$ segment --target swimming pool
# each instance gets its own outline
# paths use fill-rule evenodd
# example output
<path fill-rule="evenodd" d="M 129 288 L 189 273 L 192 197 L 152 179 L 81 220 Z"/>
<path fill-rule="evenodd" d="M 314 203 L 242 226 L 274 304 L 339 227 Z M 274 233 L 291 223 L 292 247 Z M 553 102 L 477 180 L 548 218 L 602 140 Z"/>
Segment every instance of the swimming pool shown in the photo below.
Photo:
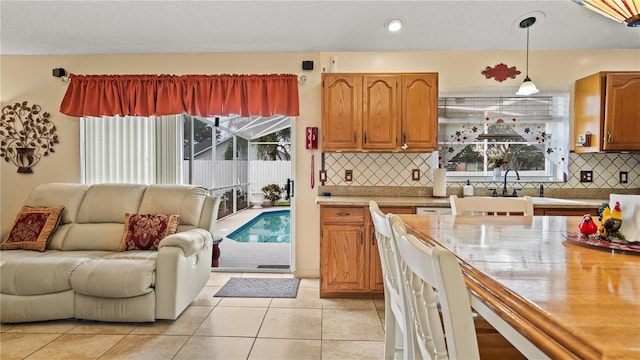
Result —
<path fill-rule="evenodd" d="M 290 210 L 276 210 L 278 211 L 263 212 L 236 230 L 227 235 L 228 238 L 240 242 L 267 243 L 290 243 Z"/>

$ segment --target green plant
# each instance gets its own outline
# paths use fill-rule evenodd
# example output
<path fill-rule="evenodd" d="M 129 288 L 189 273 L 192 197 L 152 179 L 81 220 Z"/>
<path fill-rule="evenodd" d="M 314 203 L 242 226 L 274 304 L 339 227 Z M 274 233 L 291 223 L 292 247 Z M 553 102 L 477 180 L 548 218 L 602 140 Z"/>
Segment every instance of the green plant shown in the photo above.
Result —
<path fill-rule="evenodd" d="M 290 147 L 291 129 L 288 128 L 263 136 L 255 140 L 257 144 L 257 158 L 260 160 L 269 160 L 273 161 L 278 160 L 290 160 L 291 157 L 290 152 Z"/>
<path fill-rule="evenodd" d="M 499 168 L 508 163 L 508 161 L 506 158 L 499 156 L 497 156 L 490 159 L 489 162 L 490 165 L 493 165 L 494 168 Z"/>
<path fill-rule="evenodd" d="M 280 200 L 283 189 L 277 184 L 270 184 L 265 186 L 261 189 L 264 194 L 265 199 L 269 200 L 271 204 L 271 205 L 275 205 L 278 200 Z"/>

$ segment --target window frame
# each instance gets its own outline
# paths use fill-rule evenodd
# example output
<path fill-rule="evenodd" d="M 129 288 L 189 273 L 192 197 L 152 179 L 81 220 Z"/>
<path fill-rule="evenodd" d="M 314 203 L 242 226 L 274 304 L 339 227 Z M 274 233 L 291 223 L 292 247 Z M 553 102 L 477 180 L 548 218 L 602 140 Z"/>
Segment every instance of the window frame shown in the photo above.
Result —
<path fill-rule="evenodd" d="M 538 130 L 548 136 L 548 140 L 556 137 L 554 144 L 562 143 L 561 151 L 566 152 L 566 156 L 561 157 L 565 164 L 557 164 L 551 160 L 547 148 L 552 152 L 558 149 L 542 142 L 530 141 L 496 141 L 469 139 L 480 134 L 488 132 L 488 128 L 495 123 L 497 119 L 515 119 L 514 110 L 503 109 L 502 102 L 521 98 L 514 97 L 468 96 L 440 96 L 439 101 L 439 120 L 438 151 L 434 151 L 434 166 L 448 168 L 447 177 L 454 181 L 464 181 L 468 180 L 478 182 L 493 181 L 493 167 L 488 165 L 489 156 L 487 152 L 491 145 L 529 145 L 538 147 L 542 146 L 540 153 L 544 158 L 544 170 L 518 170 L 522 180 L 550 182 L 563 181 L 568 164 L 569 132 L 568 103 L 568 91 L 544 96 L 528 97 L 524 100 L 535 101 L 547 101 L 545 109 L 534 108 L 531 115 L 521 112 L 517 114 L 518 124 L 506 124 L 523 132 L 525 127 L 536 126 Z M 449 153 L 450 148 L 460 149 L 470 145 L 484 148 L 483 152 L 479 152 L 480 161 L 468 162 L 472 164 L 481 165 L 483 169 L 473 170 L 452 170 L 450 160 L 463 150 L 454 150 L 454 154 Z M 470 111 L 470 117 L 447 117 L 447 111 L 452 112 L 443 101 L 462 103 L 472 103 L 476 101 L 487 104 L 492 100 L 496 100 L 493 109 L 480 113 L 480 107 Z M 456 124 L 461 131 L 455 131 L 460 136 L 452 137 Z M 501 173 L 507 169 L 506 165 Z M 460 163 L 454 165 L 459 167 Z"/>

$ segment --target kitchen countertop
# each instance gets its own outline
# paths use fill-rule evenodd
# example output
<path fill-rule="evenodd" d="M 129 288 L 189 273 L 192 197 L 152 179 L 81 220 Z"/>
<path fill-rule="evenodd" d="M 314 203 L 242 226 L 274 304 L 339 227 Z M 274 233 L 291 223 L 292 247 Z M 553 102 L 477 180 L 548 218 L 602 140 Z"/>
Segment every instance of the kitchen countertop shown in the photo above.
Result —
<path fill-rule="evenodd" d="M 323 205 L 348 206 L 367 206 L 370 200 L 376 201 L 379 206 L 405 206 L 428 207 L 450 207 L 449 198 L 442 198 L 411 196 L 316 196 L 316 204 Z M 598 207 L 604 202 L 608 202 L 608 199 L 564 199 L 545 197 L 532 197 L 534 207 L 555 208 L 564 208 L 569 209 L 573 208 Z"/>

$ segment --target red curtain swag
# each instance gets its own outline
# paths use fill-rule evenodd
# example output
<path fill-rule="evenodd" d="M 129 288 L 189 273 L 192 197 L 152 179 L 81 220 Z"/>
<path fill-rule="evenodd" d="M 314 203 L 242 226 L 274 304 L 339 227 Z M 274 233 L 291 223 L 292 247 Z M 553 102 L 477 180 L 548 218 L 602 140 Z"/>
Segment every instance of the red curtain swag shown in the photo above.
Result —
<path fill-rule="evenodd" d="M 253 115 L 267 117 L 276 115 L 299 116 L 299 107 L 297 75 L 286 74 L 278 75 L 100 75 L 77 75 L 71 74 L 69 86 L 60 107 L 60 113 L 76 117 L 89 116 L 111 116 L 120 115 L 141 116 L 168 115 L 186 113 L 191 115 L 207 117 L 211 116 L 236 114 L 247 117 Z"/>

